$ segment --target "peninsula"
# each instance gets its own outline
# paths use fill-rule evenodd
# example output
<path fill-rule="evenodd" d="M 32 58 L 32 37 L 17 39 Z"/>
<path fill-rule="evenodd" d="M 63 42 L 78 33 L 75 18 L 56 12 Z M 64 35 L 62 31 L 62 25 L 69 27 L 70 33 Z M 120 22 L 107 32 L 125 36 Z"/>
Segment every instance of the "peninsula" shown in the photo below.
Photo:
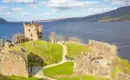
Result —
<path fill-rule="evenodd" d="M 56 32 L 51 32 L 49 38 L 51 39 L 47 42 L 44 38 L 44 32 L 43 25 L 40 24 L 35 22 L 30 22 L 32 23 L 23 23 L 24 29 L 24 34 L 18 34 L 14 36 L 16 40 L 12 41 L 8 39 L 1 39 L 0 44 L 0 71 L 1 77 L 0 75 L 0 80 L 130 80 L 130 65 L 128 61 L 123 59 L 118 56 L 118 47 L 115 45 L 104 42 L 92 40 L 89 40 L 88 44 L 86 44 L 82 43 L 80 39 L 72 37 L 66 39 L 62 38 L 65 36 L 59 37 L 58 38 Z"/>
<path fill-rule="evenodd" d="M 7 21 L 2 18 L 0 18 L 0 23 L 7 23 Z"/>

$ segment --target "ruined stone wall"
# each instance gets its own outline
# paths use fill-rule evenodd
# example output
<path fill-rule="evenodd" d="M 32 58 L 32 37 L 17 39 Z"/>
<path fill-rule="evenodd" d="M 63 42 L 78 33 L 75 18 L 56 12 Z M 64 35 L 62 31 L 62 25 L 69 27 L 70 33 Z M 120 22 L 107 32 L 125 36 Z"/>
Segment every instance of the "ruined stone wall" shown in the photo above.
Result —
<path fill-rule="evenodd" d="M 0 73 L 1 75 L 10 76 L 14 76 L 12 75 L 16 76 L 19 76 L 28 77 L 27 64 L 27 59 L 26 55 L 22 52 L 23 53 L 14 51 L 10 51 L 7 53 L 0 53 L 0 59 L 1 57 L 0 64 Z"/>
<path fill-rule="evenodd" d="M 110 77 L 112 72 L 114 68 L 114 61 L 116 60 L 116 56 L 117 52 L 116 54 L 117 49 L 116 46 L 107 44 L 108 43 L 105 43 L 97 41 L 90 40 L 88 44 L 91 50 L 85 57 L 77 59 L 75 59 L 75 72 L 78 73 L 82 74 L 83 75 L 91 75 L 96 76 L 105 77 L 109 78 Z"/>
<path fill-rule="evenodd" d="M 130 80 L 130 75 L 123 73 L 119 72 L 118 74 L 117 72 L 117 75 L 115 79 L 113 80 Z"/>

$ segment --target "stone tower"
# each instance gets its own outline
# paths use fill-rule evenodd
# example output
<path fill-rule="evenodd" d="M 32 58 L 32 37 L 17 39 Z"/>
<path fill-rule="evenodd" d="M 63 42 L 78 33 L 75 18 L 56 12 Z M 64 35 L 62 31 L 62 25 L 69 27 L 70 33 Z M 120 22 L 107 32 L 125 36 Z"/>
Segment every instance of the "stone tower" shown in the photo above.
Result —
<path fill-rule="evenodd" d="M 36 23 L 30 22 L 32 23 L 24 23 L 24 36 L 30 39 L 31 40 L 39 40 L 43 39 L 43 31 L 42 33 L 43 30 L 42 25 L 38 24 L 40 23 Z"/>
<path fill-rule="evenodd" d="M 55 43 L 56 41 L 56 32 L 51 32 L 50 35 L 50 41 L 51 43 Z"/>

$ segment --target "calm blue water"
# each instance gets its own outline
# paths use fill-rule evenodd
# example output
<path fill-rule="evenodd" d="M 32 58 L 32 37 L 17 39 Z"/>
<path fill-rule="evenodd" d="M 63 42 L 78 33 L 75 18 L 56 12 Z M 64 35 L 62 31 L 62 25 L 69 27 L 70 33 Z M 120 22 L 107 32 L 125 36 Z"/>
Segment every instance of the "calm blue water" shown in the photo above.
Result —
<path fill-rule="evenodd" d="M 74 36 L 80 38 L 85 42 L 87 43 L 89 39 L 92 39 L 106 42 L 116 44 L 120 47 L 120 51 L 119 55 L 124 58 L 126 58 L 130 60 L 130 23 L 126 22 L 120 23 L 119 22 L 109 23 L 91 22 L 58 22 L 60 23 L 56 22 L 51 22 L 53 23 L 41 23 L 44 27 L 44 35 L 46 39 L 48 39 L 49 33 L 53 31 L 57 32 L 57 34 L 59 34 L 64 35 L 69 37 L 70 36 Z M 17 33 L 23 33 L 23 27 L 22 23 L 10 23 L 6 24 L 0 24 L 0 37 L 5 37 L 3 36 L 10 37 L 14 34 Z"/>

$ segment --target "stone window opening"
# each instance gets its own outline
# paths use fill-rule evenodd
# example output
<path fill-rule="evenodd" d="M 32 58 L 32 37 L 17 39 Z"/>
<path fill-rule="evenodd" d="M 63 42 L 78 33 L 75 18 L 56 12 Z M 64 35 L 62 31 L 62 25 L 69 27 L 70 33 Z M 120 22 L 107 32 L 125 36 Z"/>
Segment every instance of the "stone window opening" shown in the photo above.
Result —
<path fill-rule="evenodd" d="M 31 33 L 31 38 L 33 36 Z"/>
<path fill-rule="evenodd" d="M 95 63 L 99 63 L 99 61 L 95 60 Z"/>
<path fill-rule="evenodd" d="M 27 30 L 30 32 L 30 29 Z"/>

